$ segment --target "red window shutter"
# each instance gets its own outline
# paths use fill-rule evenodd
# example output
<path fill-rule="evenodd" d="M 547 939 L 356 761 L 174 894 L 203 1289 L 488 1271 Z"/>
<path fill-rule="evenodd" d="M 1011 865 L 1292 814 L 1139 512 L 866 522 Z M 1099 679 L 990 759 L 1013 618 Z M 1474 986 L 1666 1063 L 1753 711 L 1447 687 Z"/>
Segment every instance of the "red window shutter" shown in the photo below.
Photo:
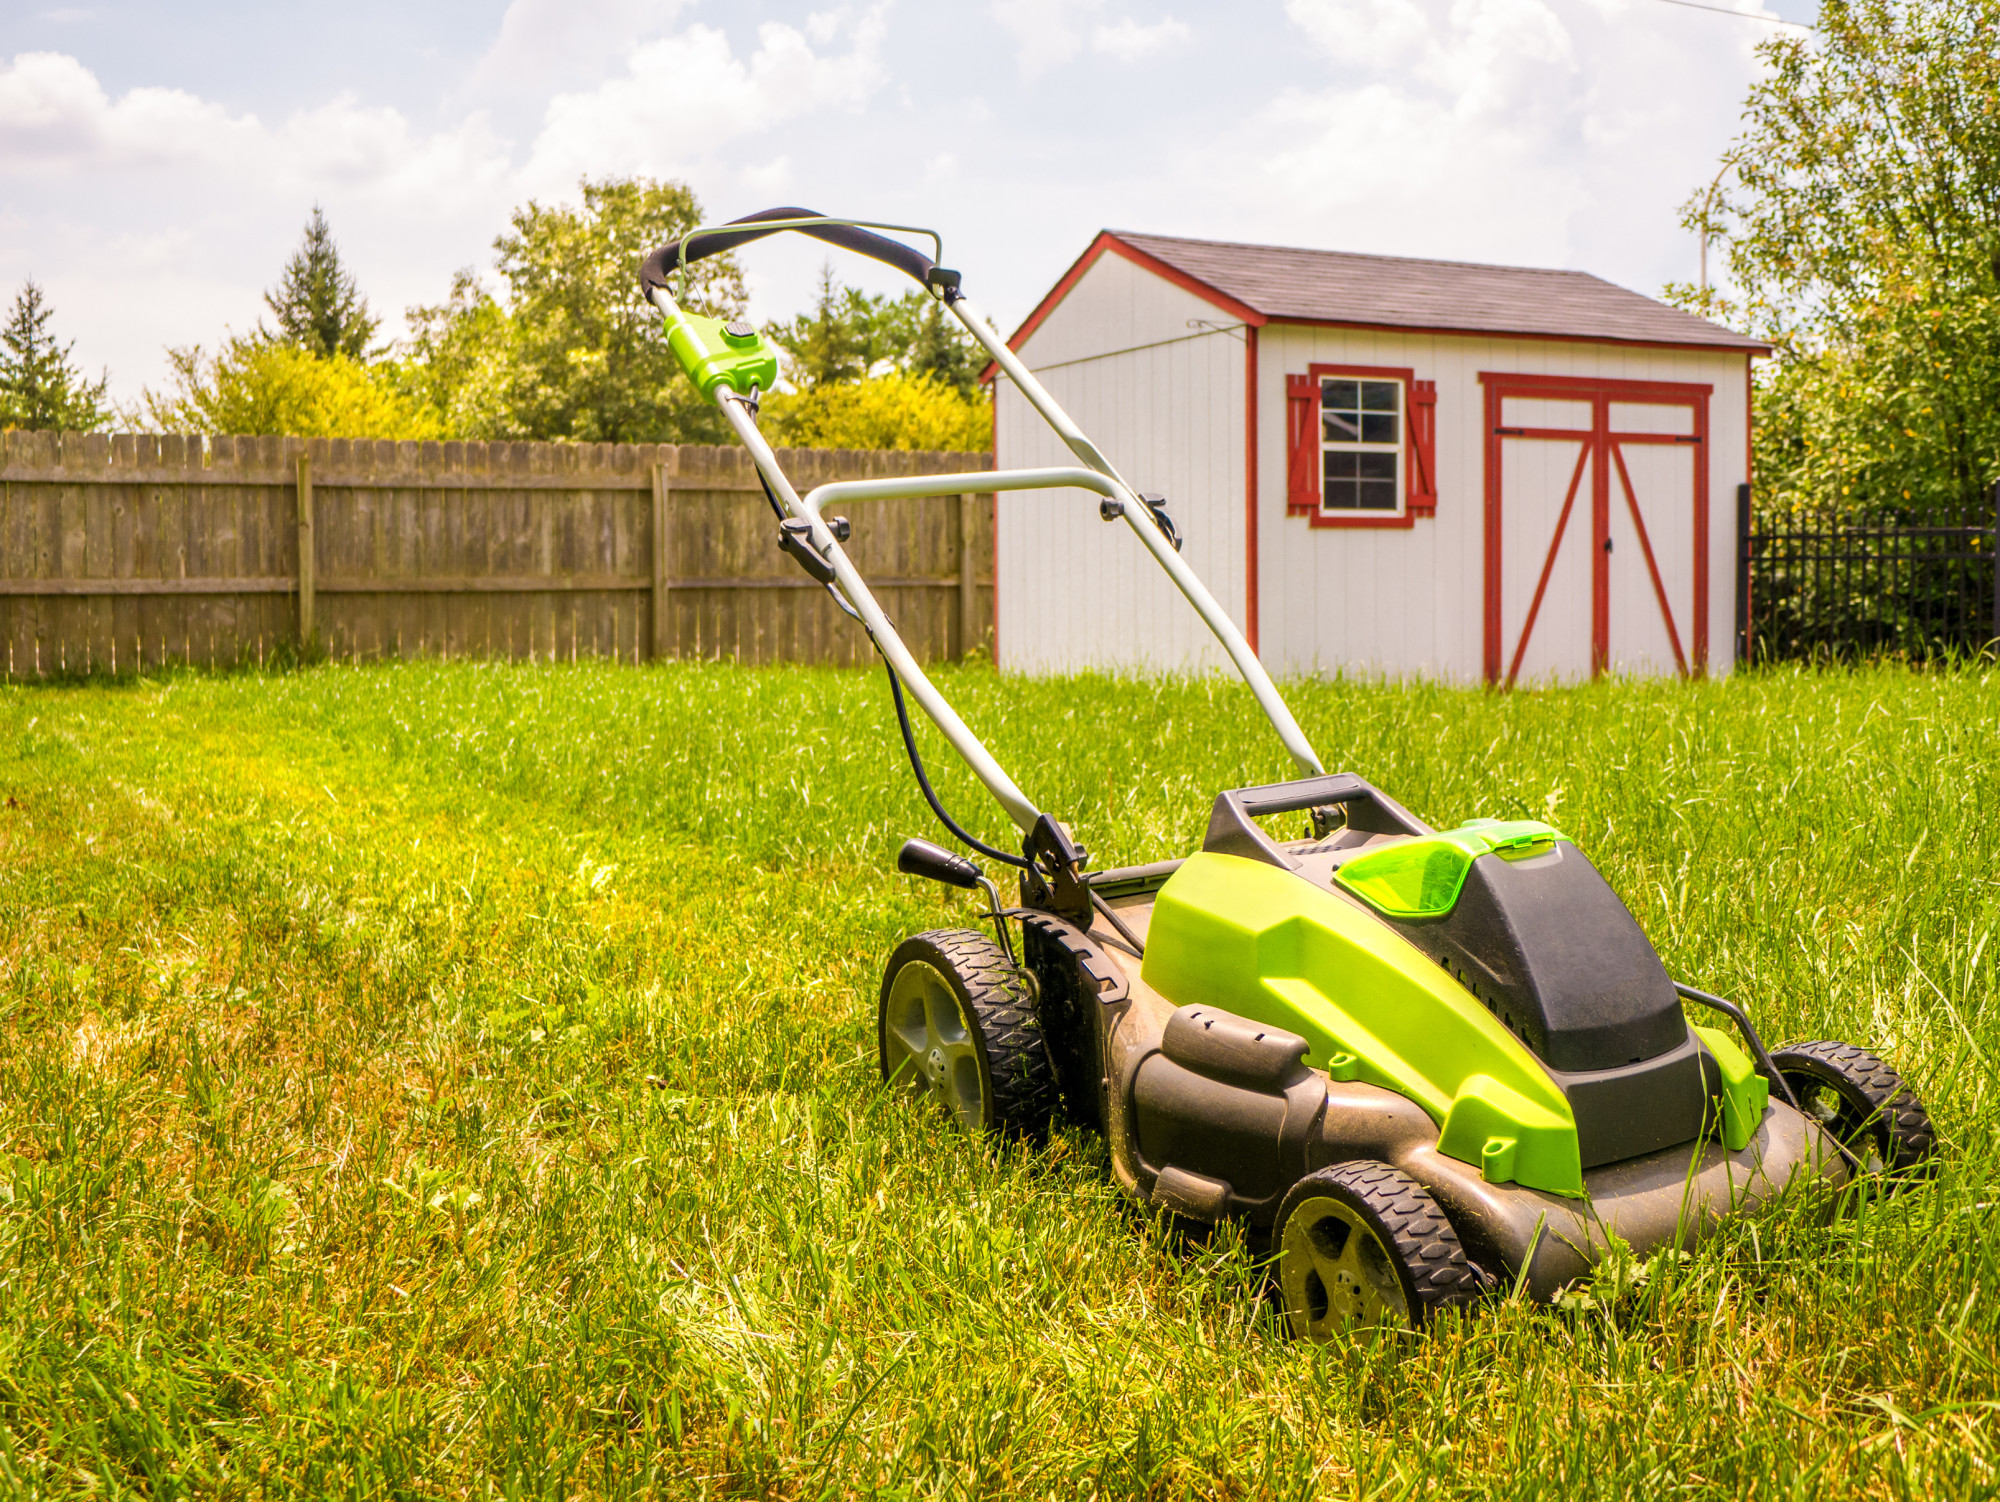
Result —
<path fill-rule="evenodd" d="M 1287 514 L 1313 513 L 1318 509 L 1320 494 L 1319 387 L 1311 375 L 1294 375 L 1286 377 L 1288 465 Z"/>
<path fill-rule="evenodd" d="M 1407 506 L 1413 515 L 1434 516 L 1437 499 L 1435 448 L 1436 416 L 1436 383 L 1432 381 L 1411 381 L 1410 428 L 1412 463 Z"/>

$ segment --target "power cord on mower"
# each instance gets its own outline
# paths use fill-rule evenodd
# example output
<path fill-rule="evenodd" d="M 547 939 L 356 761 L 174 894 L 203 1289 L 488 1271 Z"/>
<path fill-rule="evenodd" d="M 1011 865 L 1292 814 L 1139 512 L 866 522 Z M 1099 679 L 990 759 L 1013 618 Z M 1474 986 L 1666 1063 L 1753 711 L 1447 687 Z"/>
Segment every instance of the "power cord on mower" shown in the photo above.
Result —
<path fill-rule="evenodd" d="M 1028 860 L 988 845 L 962 828 L 943 807 L 929 780 L 915 740 L 899 677 L 885 656 L 884 663 L 902 736 L 915 778 L 931 810 L 948 831 L 969 848 L 991 859 L 1019 869 L 1032 869 Z"/>

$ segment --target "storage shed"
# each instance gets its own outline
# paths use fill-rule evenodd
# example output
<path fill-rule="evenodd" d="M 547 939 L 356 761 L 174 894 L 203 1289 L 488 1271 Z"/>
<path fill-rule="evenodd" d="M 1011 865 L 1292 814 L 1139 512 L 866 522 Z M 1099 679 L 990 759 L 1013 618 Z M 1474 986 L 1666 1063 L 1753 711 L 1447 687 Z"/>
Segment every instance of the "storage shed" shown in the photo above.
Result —
<path fill-rule="evenodd" d="M 1040 303 L 1009 343 L 1139 491 L 1163 493 L 1185 539 L 1184 554 L 1274 672 L 1350 671 L 1501 684 L 1582 679 L 1607 670 L 1641 674 L 1726 672 L 1733 661 L 1737 489 L 1750 478 L 1750 362 L 1766 345 L 1585 273 L 1289 249 L 1103 231 Z M 1221 650 L 1128 535 L 1100 523 L 1094 497 L 1061 491 L 1003 494 L 997 504 L 997 649 L 1002 666 L 1019 669 L 1222 666 Z M 1070 462 L 1059 441 L 1004 379 L 995 403 L 996 464 L 1006 468 Z"/>

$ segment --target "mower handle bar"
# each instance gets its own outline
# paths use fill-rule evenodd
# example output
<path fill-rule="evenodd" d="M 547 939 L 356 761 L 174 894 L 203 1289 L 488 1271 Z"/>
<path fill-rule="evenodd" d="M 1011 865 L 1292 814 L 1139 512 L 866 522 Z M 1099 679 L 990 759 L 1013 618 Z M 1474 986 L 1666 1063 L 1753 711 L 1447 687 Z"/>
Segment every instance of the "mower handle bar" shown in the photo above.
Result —
<path fill-rule="evenodd" d="M 1341 773 L 1288 782 L 1232 790 L 1225 795 L 1245 814 L 1256 817 L 1302 811 L 1315 807 L 1367 800 L 1376 797 L 1376 790 L 1353 774 Z"/>
<path fill-rule="evenodd" d="M 1137 492 L 1053 398 L 989 321 L 960 290 L 958 274 L 856 223 L 781 208 L 733 222 L 742 229 L 699 230 L 649 255 L 641 274 L 646 295 L 670 319 L 680 315 L 665 276 L 668 261 L 678 264 L 790 228 L 872 257 L 910 273 L 943 303 L 1071 452 L 1081 466 L 874 481 L 835 482 L 812 491 L 810 507 L 794 488 L 755 422 L 755 400 L 725 387 L 716 396 L 723 415 L 745 447 L 782 511 L 807 523 L 809 544 L 836 576 L 838 602 L 861 620 L 877 647 L 949 743 L 1025 835 L 1042 815 L 932 685 L 818 511 L 833 500 L 988 493 L 1003 490 L 1074 487 L 1106 498 L 1206 625 L 1239 673 L 1300 771 L 1311 779 L 1326 778 L 1323 766 L 1244 635 L 1166 538 Z"/>
<path fill-rule="evenodd" d="M 933 231 L 915 227 L 885 224 L 865 226 L 859 221 L 836 219 L 802 208 L 780 207 L 745 216 L 724 226 L 699 228 L 654 250 L 641 265 L 641 281 L 646 288 L 669 288 L 669 268 L 685 269 L 687 264 L 786 231 L 795 231 L 879 261 L 905 273 L 920 284 L 929 287 L 936 260 L 872 230 L 877 228 L 930 236 L 936 256 L 942 257 L 941 238 Z M 757 228 L 731 229 L 735 225 L 753 225 Z"/>

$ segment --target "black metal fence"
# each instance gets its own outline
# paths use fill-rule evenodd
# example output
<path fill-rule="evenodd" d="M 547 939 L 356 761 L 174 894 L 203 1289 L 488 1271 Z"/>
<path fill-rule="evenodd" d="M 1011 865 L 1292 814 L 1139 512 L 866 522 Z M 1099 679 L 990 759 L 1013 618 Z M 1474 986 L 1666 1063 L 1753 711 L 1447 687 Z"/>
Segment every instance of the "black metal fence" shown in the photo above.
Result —
<path fill-rule="evenodd" d="M 1981 650 L 2000 637 L 2000 529 L 1996 512 L 1957 518 L 1954 524 L 1910 526 L 1853 518 L 1804 518 L 1753 524 L 1748 485 L 1738 491 L 1737 648 L 1739 659 L 1769 660 L 1901 655 L 1914 661 Z"/>

